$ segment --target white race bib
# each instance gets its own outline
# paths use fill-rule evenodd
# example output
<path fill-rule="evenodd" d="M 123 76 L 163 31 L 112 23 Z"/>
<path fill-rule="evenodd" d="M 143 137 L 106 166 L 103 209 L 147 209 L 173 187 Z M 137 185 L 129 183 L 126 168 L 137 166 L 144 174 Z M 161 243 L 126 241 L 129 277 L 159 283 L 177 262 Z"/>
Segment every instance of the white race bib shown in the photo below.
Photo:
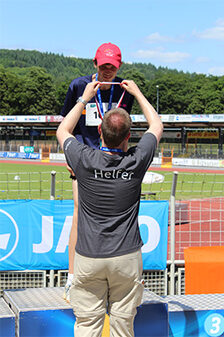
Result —
<path fill-rule="evenodd" d="M 99 115 L 96 104 L 95 102 L 91 103 L 88 103 L 86 106 L 86 126 L 98 126 L 102 121 Z M 102 103 L 103 107 L 103 111 L 107 111 L 108 107 L 108 103 Z M 112 109 L 115 108 L 116 108 L 117 103 L 112 103 Z"/>

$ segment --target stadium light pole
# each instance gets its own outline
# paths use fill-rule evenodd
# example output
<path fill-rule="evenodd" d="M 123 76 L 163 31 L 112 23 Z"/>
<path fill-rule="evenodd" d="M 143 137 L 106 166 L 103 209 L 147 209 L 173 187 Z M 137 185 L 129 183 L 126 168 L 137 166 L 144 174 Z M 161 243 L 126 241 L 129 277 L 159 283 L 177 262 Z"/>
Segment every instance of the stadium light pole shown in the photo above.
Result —
<path fill-rule="evenodd" d="M 159 113 L 159 85 L 156 85 L 157 93 L 157 113 Z"/>

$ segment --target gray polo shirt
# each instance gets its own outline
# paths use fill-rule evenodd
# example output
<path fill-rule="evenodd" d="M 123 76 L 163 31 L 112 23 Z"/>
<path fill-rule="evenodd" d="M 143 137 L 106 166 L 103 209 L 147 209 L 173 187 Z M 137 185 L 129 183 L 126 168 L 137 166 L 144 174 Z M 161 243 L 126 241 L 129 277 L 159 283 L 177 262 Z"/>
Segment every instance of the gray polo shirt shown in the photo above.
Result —
<path fill-rule="evenodd" d="M 151 133 L 145 133 L 136 147 L 131 147 L 127 152 L 110 155 L 100 150 L 82 144 L 72 137 L 67 139 L 64 144 L 64 151 L 68 165 L 72 168 L 77 178 L 78 184 L 79 199 L 78 216 L 78 237 L 76 247 L 76 251 L 80 254 L 89 257 L 100 258 L 117 256 L 130 253 L 139 250 L 143 244 L 140 235 L 138 221 L 138 216 L 141 188 L 141 184 L 145 173 L 152 162 L 157 143 L 156 137 Z"/>

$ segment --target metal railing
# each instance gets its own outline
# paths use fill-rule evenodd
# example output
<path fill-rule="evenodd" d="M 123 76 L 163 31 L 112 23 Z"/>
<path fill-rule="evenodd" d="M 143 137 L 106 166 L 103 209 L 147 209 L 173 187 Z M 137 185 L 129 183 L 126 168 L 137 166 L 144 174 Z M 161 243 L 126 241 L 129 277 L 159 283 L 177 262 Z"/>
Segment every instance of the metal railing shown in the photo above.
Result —
<path fill-rule="evenodd" d="M 211 159 L 220 159 L 224 158 L 224 151 L 223 144 L 220 151 L 218 144 L 209 143 L 205 144 L 206 143 L 196 144 L 188 144 L 183 148 L 182 143 L 169 143 L 161 141 L 158 146 L 156 153 L 156 157 L 161 153 L 163 148 L 165 152 L 169 151 L 173 148 L 174 152 L 173 153 L 174 157 L 196 158 Z M 7 144 L 4 140 L 0 140 L 0 151 L 20 152 L 20 146 L 29 146 L 31 145 L 29 140 L 19 139 L 21 140 L 10 140 Z M 50 147 L 51 153 L 61 153 L 62 151 L 57 141 L 55 140 L 34 140 L 33 144 L 34 152 L 40 153 L 42 146 Z M 129 146 L 136 145 L 136 141 L 130 141 Z"/>

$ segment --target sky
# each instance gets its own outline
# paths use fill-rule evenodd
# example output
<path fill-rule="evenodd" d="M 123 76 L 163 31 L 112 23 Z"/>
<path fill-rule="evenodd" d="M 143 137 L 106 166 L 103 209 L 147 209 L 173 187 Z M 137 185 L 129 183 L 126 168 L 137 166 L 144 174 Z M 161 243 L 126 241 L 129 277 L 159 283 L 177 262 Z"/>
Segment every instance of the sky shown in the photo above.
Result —
<path fill-rule="evenodd" d="M 165 67 L 191 73 L 200 73 L 220 76 L 224 75 L 224 0 L 94 0 L 0 0 L 0 49 L 14 49 L 37 50 L 43 52 L 50 52 L 61 55 L 93 59 L 97 48 L 103 43 L 108 42 L 117 44 L 121 48 L 123 62 L 134 63 L 132 62 L 150 63 L 157 67 Z"/>

